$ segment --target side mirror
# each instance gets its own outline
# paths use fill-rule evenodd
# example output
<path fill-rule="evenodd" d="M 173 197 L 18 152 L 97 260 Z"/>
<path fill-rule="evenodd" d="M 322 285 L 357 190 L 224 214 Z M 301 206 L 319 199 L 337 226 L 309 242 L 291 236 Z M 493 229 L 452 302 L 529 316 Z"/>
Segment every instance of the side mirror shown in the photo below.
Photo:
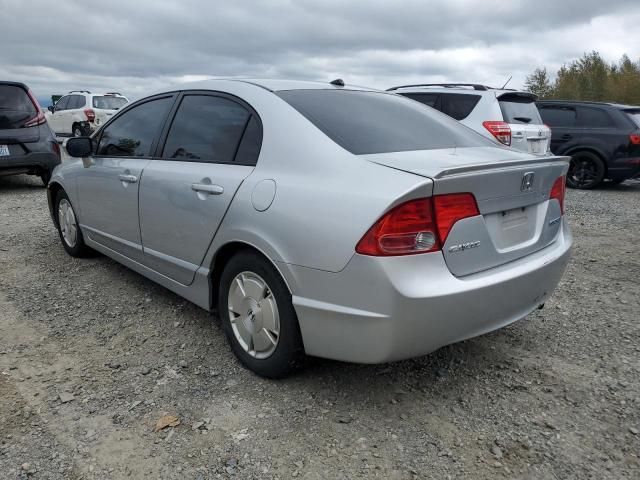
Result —
<path fill-rule="evenodd" d="M 49 107 L 48 105 L 48 110 L 52 113 L 54 113 L 55 109 L 56 108 L 52 105 L 50 105 Z"/>
<path fill-rule="evenodd" d="M 66 145 L 66 149 L 68 153 L 71 157 L 88 157 L 92 154 L 93 150 L 93 143 L 90 137 L 73 137 L 68 139 Z"/>

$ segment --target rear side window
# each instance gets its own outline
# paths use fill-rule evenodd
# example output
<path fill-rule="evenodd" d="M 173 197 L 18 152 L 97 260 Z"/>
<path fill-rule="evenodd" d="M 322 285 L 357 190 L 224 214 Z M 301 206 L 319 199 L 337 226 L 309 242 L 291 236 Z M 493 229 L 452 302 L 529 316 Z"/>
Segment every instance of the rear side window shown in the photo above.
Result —
<path fill-rule="evenodd" d="M 535 101 L 531 98 L 525 98 L 519 99 L 516 97 L 506 97 L 509 99 L 499 99 L 499 103 L 505 122 L 512 124 L 541 124 L 543 123 L 539 112 L 536 106 Z"/>
<path fill-rule="evenodd" d="M 606 128 L 615 126 L 614 122 L 610 115 L 603 109 L 588 107 L 578 107 L 578 125 L 582 127 L 595 128 Z"/>
<path fill-rule="evenodd" d="M 110 96 L 94 96 L 92 102 L 93 108 L 101 109 L 114 110 L 120 109 L 128 103 L 126 99 L 122 97 Z"/>
<path fill-rule="evenodd" d="M 104 130 L 97 149 L 97 155 L 104 156 L 126 156 L 145 157 L 150 156 L 154 140 L 173 102 L 173 97 L 166 97 L 149 101 L 136 106 L 114 119 Z"/>
<path fill-rule="evenodd" d="M 0 85 L 0 129 L 13 129 L 22 128 L 26 122 L 37 114 L 36 108 L 25 90 L 20 87 L 12 85 Z"/>
<path fill-rule="evenodd" d="M 637 110 L 625 110 L 625 112 L 629 118 L 633 121 L 636 126 L 640 128 L 640 109 L 635 109 Z"/>
<path fill-rule="evenodd" d="M 454 120 L 424 107 L 399 95 L 364 91 L 342 90 L 289 90 L 276 93 L 284 100 L 297 110 L 333 141 L 355 155 L 458 147 L 495 146 L 494 143 L 458 123 Z"/>
<path fill-rule="evenodd" d="M 545 124 L 551 127 L 569 128 L 576 126 L 576 112 L 574 108 L 558 106 L 541 106 L 540 113 Z"/>
<path fill-rule="evenodd" d="M 234 101 L 223 97 L 200 95 L 188 95 L 183 98 L 168 134 L 163 151 L 162 158 L 219 163 L 230 163 L 234 161 L 242 138 L 249 123 L 251 114 L 246 108 Z"/>
<path fill-rule="evenodd" d="M 457 120 L 463 120 L 471 113 L 481 98 L 479 95 L 465 94 L 458 94 L 446 93 L 441 95 L 441 111 L 446 114 Z"/>
<path fill-rule="evenodd" d="M 438 93 L 400 93 L 402 95 L 417 101 L 431 107 L 436 108 L 436 105 L 439 95 Z"/>

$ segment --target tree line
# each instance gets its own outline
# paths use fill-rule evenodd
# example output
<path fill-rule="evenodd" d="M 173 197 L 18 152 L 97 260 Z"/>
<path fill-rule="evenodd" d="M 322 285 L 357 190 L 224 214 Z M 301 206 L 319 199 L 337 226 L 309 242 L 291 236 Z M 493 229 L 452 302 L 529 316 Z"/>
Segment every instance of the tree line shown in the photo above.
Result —
<path fill-rule="evenodd" d="M 626 54 L 616 63 L 607 63 L 596 50 L 585 54 L 580 58 L 562 66 L 558 71 L 553 82 L 545 66 L 536 68 L 533 73 L 526 77 L 525 89 L 537 95 L 542 99 L 586 100 L 593 101 L 605 101 L 633 105 L 640 105 L 640 59 L 636 62 L 632 61 Z"/>

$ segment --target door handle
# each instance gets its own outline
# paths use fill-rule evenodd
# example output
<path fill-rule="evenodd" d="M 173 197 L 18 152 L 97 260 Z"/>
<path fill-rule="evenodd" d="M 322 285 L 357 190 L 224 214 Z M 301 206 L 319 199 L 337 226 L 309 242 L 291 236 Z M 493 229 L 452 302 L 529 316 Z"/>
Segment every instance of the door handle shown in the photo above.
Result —
<path fill-rule="evenodd" d="M 194 183 L 191 187 L 193 191 L 205 193 L 212 195 L 219 195 L 225 192 L 222 186 L 214 184 L 210 184 Z"/>
<path fill-rule="evenodd" d="M 136 183 L 138 179 L 137 176 L 129 174 L 121 174 L 120 173 L 119 178 L 122 182 L 131 183 Z"/>

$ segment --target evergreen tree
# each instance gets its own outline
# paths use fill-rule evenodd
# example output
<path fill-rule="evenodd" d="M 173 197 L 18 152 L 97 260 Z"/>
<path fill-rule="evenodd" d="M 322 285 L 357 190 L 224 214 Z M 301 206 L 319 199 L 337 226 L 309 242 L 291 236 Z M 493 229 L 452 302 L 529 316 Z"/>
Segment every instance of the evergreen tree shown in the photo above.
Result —
<path fill-rule="evenodd" d="M 525 88 L 528 91 L 537 95 L 541 99 L 548 98 L 551 94 L 553 90 L 546 68 L 536 68 L 532 74 L 526 77 Z"/>

